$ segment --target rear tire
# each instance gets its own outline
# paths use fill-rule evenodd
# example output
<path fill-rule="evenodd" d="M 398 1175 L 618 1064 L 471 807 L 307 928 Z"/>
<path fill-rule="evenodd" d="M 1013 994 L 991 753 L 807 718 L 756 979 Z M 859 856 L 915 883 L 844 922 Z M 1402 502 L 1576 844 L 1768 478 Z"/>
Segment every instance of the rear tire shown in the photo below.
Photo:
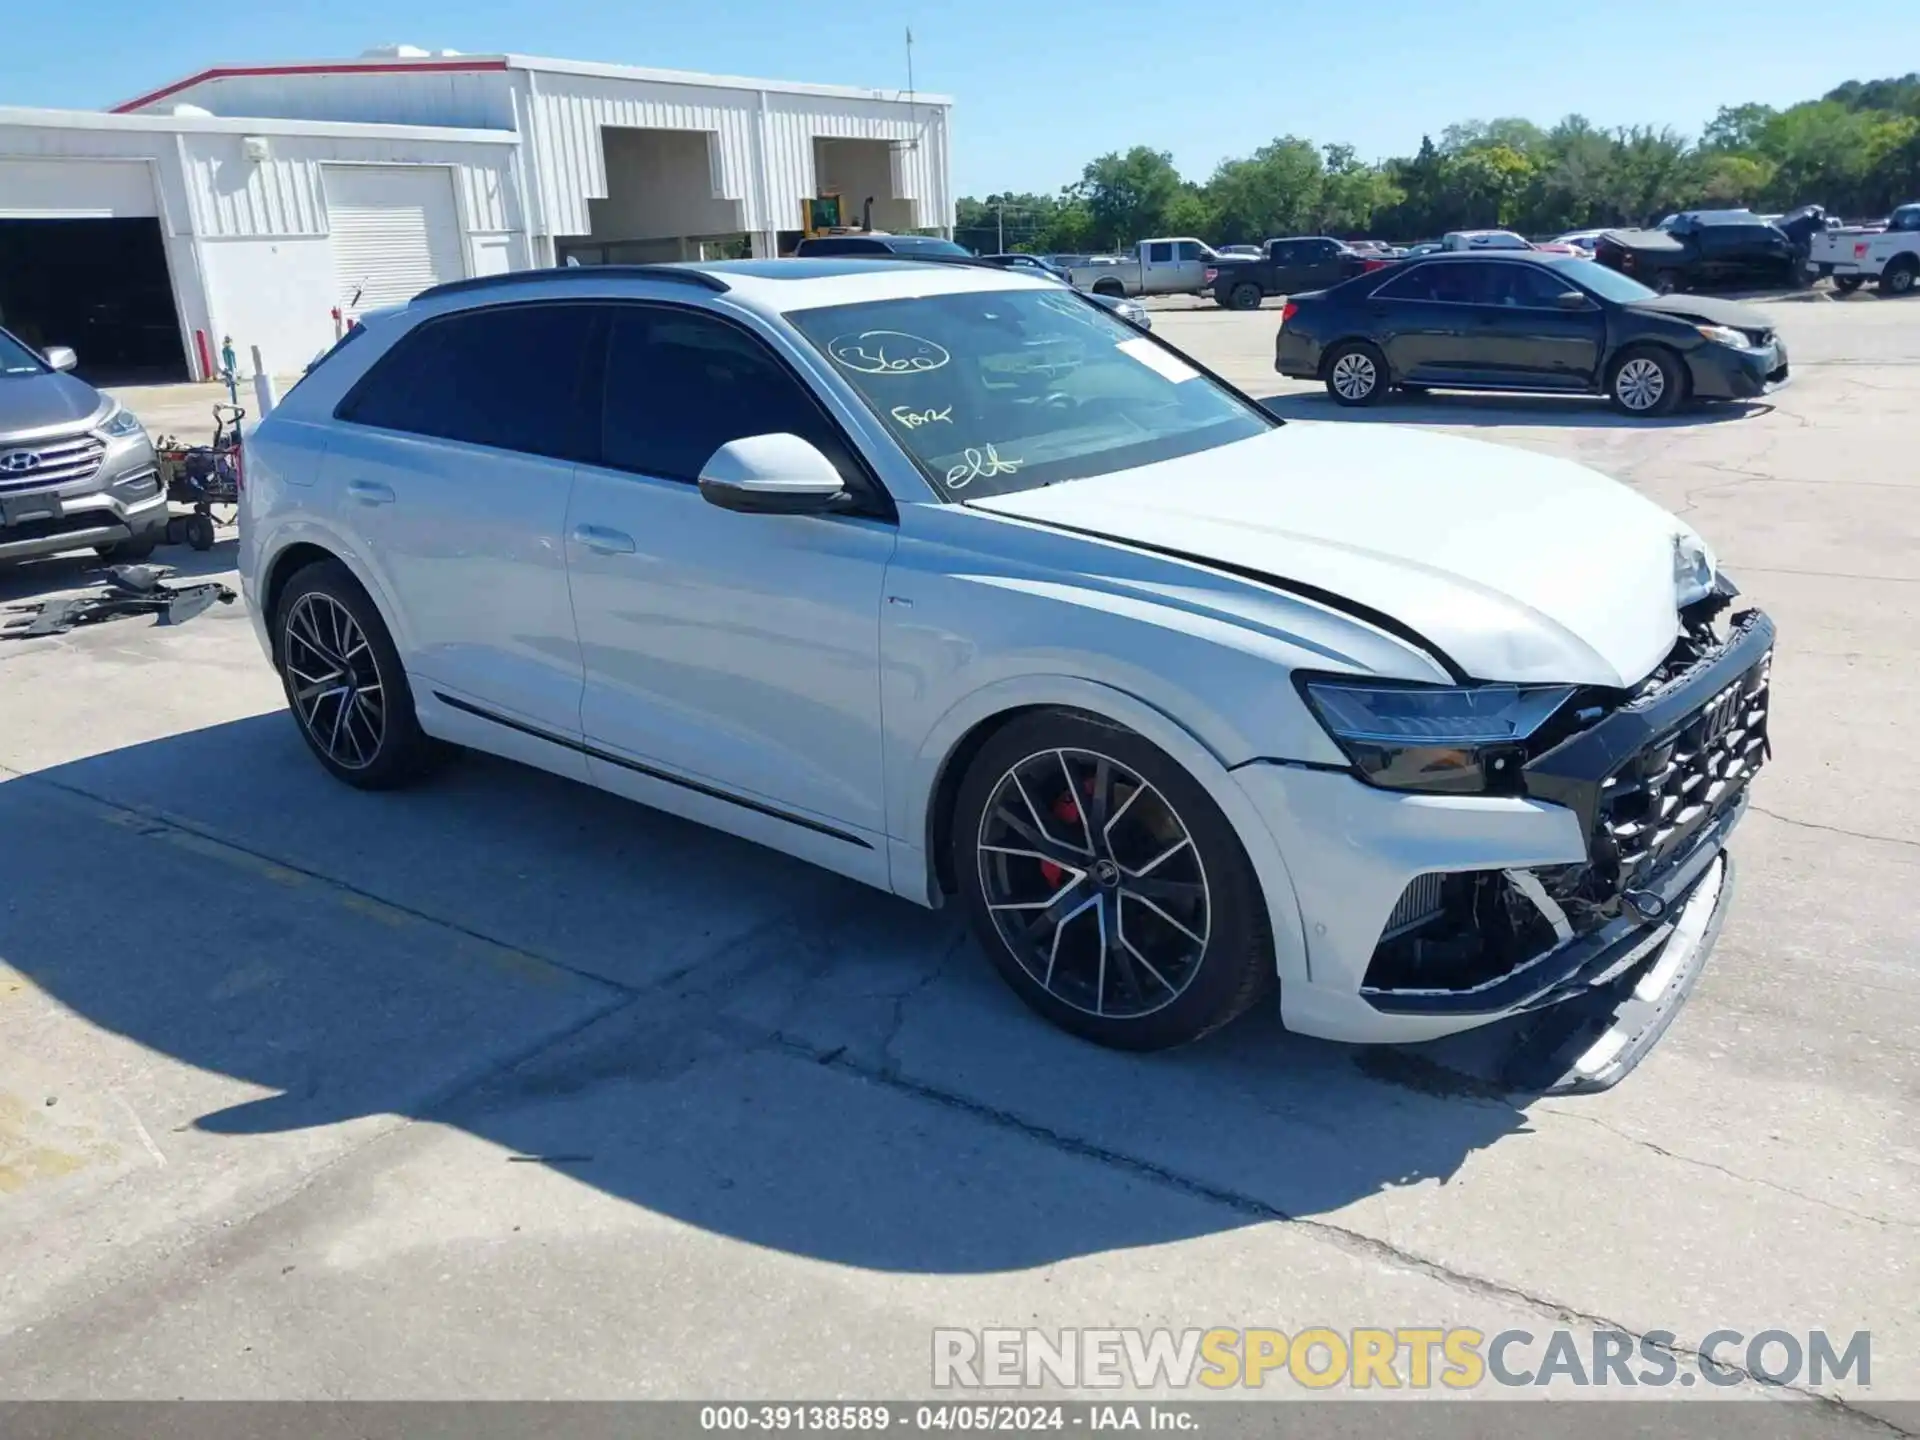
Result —
<path fill-rule="evenodd" d="M 1679 358 L 1672 352 L 1658 346 L 1647 345 L 1630 348 L 1619 355 L 1610 368 L 1607 381 L 1607 395 L 1618 411 L 1636 418 L 1650 418 L 1671 414 L 1686 396 L 1686 375 Z"/>
<path fill-rule="evenodd" d="M 1236 834 L 1204 788 L 1171 758 L 1136 733 L 1090 715 L 1046 709 L 1018 717 L 986 741 L 962 780 L 950 839 L 954 870 L 976 937 L 1007 984 L 1037 1013 L 1071 1034 L 1111 1048 L 1146 1051 L 1190 1042 L 1230 1022 L 1262 996 L 1273 982 L 1274 964 L 1263 894 Z"/>
<path fill-rule="evenodd" d="M 1228 294 L 1226 302 L 1227 308 L 1244 311 L 1259 309 L 1264 297 L 1260 286 L 1250 282 L 1242 282 L 1232 287 Z"/>
<path fill-rule="evenodd" d="M 407 677 L 380 614 L 351 572 L 336 559 L 304 567 L 286 583 L 272 617 L 274 661 L 300 734 L 323 767 L 337 779 L 361 789 L 378 790 L 402 786 L 427 772 L 441 748 L 420 729 Z"/>
<path fill-rule="evenodd" d="M 1861 287 L 1864 277 L 1857 275 L 1850 274 L 1833 276 L 1834 289 L 1841 295 L 1846 295 L 1854 293 Z"/>
<path fill-rule="evenodd" d="M 1889 262 L 1883 270 L 1878 282 L 1877 290 L 1881 296 L 1892 298 L 1903 297 L 1912 293 L 1920 276 L 1920 264 L 1912 256 L 1902 255 Z"/>
<path fill-rule="evenodd" d="M 1674 272 L 1668 271 L 1657 275 L 1653 283 L 1653 288 L 1660 294 L 1665 295 L 1677 293 L 1683 288 L 1678 277 Z"/>
<path fill-rule="evenodd" d="M 1092 293 L 1113 298 L 1124 298 L 1125 292 L 1122 284 L 1112 280 L 1103 280 L 1095 284 L 1092 288 Z"/>
<path fill-rule="evenodd" d="M 1326 388 L 1336 403 L 1350 407 L 1368 406 L 1377 403 L 1386 394 L 1390 384 L 1385 356 L 1374 346 L 1365 342 L 1345 342 L 1334 347 L 1326 356 L 1323 366 Z"/>

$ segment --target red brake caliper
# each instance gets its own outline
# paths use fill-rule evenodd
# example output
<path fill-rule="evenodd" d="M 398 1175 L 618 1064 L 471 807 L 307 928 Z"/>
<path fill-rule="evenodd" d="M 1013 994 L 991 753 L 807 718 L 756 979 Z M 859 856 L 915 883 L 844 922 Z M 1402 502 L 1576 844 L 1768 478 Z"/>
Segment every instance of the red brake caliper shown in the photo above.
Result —
<path fill-rule="evenodd" d="M 1062 792 L 1049 811 L 1055 818 L 1072 827 L 1078 827 L 1081 822 L 1081 812 L 1073 796 Z M 1049 860 L 1042 860 L 1039 865 L 1044 879 L 1051 888 L 1059 889 L 1067 872 L 1060 865 Z M 1090 791 L 1092 783 L 1090 779 L 1087 784 Z"/>

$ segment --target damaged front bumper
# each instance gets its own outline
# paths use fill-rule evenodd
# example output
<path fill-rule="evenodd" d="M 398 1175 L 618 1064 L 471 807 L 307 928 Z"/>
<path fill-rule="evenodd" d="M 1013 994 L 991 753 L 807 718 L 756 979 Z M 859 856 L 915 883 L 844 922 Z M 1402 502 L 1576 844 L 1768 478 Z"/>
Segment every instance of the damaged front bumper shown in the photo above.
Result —
<path fill-rule="evenodd" d="M 1520 1017 L 1554 1015 L 1554 1021 L 1504 1027 L 1521 1032 L 1501 1081 L 1520 1089 L 1600 1089 L 1624 1075 L 1658 1038 L 1700 973 L 1732 891 L 1727 839 L 1746 811 L 1748 783 L 1767 753 L 1766 717 L 1773 625 L 1751 610 L 1712 643 L 1683 642 L 1657 681 L 1527 761 L 1521 795 L 1446 796 L 1377 790 L 1342 772 L 1257 762 L 1233 772 L 1267 819 L 1286 861 L 1302 920 L 1308 976 L 1281 986 L 1282 1017 L 1290 1030 L 1359 1042 L 1419 1042 Z"/>

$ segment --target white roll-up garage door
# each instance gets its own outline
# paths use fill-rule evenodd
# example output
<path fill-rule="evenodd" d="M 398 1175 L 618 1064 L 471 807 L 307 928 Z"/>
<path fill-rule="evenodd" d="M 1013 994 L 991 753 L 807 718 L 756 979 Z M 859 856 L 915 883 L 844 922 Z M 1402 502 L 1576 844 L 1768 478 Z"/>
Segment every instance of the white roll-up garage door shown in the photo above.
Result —
<path fill-rule="evenodd" d="M 323 166 L 339 304 L 348 317 L 379 307 L 403 303 L 430 286 L 465 277 L 465 268 L 451 172 L 443 166 Z"/>

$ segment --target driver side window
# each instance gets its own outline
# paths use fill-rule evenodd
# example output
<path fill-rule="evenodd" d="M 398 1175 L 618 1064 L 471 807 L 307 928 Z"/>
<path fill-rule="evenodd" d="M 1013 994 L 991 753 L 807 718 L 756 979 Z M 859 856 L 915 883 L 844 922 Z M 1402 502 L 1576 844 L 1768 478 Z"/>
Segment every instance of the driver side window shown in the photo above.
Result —
<path fill-rule="evenodd" d="M 692 484 L 719 446 L 752 435 L 786 432 L 811 442 L 832 461 L 853 493 L 871 498 L 874 486 L 834 423 L 814 397 L 761 340 L 733 324 L 695 310 L 629 304 L 610 308 L 599 433 L 599 463 L 607 467 Z"/>

